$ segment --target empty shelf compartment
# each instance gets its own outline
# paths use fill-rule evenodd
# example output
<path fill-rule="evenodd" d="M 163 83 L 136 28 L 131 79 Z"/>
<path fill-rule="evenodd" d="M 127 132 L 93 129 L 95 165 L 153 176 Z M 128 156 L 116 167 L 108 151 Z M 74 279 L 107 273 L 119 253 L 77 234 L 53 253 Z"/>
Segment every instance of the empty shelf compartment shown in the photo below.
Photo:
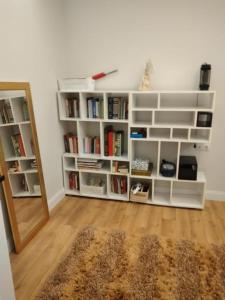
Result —
<path fill-rule="evenodd" d="M 173 139 L 178 139 L 187 140 L 188 138 L 188 129 L 186 129 L 174 128 L 173 131 L 172 135 Z"/>
<path fill-rule="evenodd" d="M 188 111 L 156 111 L 155 114 L 155 124 L 165 126 L 163 125 L 175 126 L 179 127 L 180 126 L 194 126 L 195 114 L 194 112 Z"/>
<path fill-rule="evenodd" d="M 170 129 L 168 128 L 150 128 L 149 131 L 149 136 L 150 138 L 163 139 L 170 139 Z"/>
<path fill-rule="evenodd" d="M 172 197 L 172 204 L 176 206 L 183 207 L 187 207 L 200 208 L 203 206 L 204 196 L 205 183 L 195 182 L 174 182 L 173 184 Z"/>

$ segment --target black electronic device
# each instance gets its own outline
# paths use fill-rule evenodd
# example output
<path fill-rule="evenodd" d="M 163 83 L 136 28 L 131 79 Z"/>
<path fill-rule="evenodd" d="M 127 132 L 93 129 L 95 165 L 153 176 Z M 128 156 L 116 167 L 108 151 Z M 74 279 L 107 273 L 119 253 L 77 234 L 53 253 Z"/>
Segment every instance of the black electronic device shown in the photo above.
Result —
<path fill-rule="evenodd" d="M 200 75 L 200 82 L 199 86 L 200 90 L 208 90 L 210 85 L 211 69 L 211 65 L 206 63 L 202 65 L 201 64 Z"/>
<path fill-rule="evenodd" d="M 195 156 L 180 156 L 179 168 L 178 179 L 185 180 L 197 180 L 197 172 L 198 168 L 197 161 Z"/>
<path fill-rule="evenodd" d="M 211 127 L 212 123 L 212 113 L 210 112 L 198 112 L 197 121 L 197 127 Z"/>
<path fill-rule="evenodd" d="M 161 175 L 165 176 L 166 177 L 173 177 L 176 173 L 176 165 L 174 163 L 167 161 L 163 159 L 160 166 L 160 171 Z"/>

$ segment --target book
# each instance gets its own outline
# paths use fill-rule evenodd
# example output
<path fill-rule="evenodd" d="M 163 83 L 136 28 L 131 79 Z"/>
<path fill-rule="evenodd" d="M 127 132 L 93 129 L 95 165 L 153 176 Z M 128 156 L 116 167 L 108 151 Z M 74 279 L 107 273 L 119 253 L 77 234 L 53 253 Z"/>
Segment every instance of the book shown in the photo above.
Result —
<path fill-rule="evenodd" d="M 2 124 L 13 123 L 14 121 L 12 110 L 9 100 L 1 100 L 0 103 L 0 110 L 1 122 Z"/>
<path fill-rule="evenodd" d="M 68 133 L 63 136 L 64 140 L 64 144 L 65 152 L 70 153 L 78 153 L 78 145 L 77 136 L 70 132 Z"/>
<path fill-rule="evenodd" d="M 108 97 L 108 119 L 128 119 L 128 99 L 124 97 Z"/>
<path fill-rule="evenodd" d="M 87 100 L 87 118 L 102 118 L 103 116 L 103 99 L 101 99 L 97 97 L 88 97 Z"/>
<path fill-rule="evenodd" d="M 25 149 L 23 144 L 22 137 L 20 133 L 16 134 L 15 134 L 11 136 L 11 140 L 13 148 L 15 155 L 16 156 L 20 157 L 21 156 L 26 156 L 25 151 Z"/>
<path fill-rule="evenodd" d="M 22 111 L 23 121 L 29 121 L 29 114 L 28 107 L 26 99 L 25 98 L 22 102 Z"/>
<path fill-rule="evenodd" d="M 66 117 L 71 118 L 79 118 L 79 100 L 75 98 L 68 98 L 70 99 L 65 99 L 65 109 Z"/>
<path fill-rule="evenodd" d="M 69 181 L 69 189 L 74 190 L 79 190 L 79 174 L 73 171 L 71 171 L 68 176 L 69 178 L 68 177 Z"/>
<path fill-rule="evenodd" d="M 127 177 L 123 176 L 112 175 L 111 178 L 111 192 L 114 193 L 119 194 L 123 195 L 121 194 L 126 194 L 127 192 Z"/>
<path fill-rule="evenodd" d="M 100 154 L 101 149 L 100 148 L 100 137 L 97 136 L 93 137 L 87 136 L 83 138 L 83 145 L 84 153 L 89 154 Z"/>
<path fill-rule="evenodd" d="M 124 152 L 124 132 L 123 130 L 115 131 L 113 128 L 113 126 L 106 126 L 104 130 L 104 155 L 107 156 L 121 156 Z"/>

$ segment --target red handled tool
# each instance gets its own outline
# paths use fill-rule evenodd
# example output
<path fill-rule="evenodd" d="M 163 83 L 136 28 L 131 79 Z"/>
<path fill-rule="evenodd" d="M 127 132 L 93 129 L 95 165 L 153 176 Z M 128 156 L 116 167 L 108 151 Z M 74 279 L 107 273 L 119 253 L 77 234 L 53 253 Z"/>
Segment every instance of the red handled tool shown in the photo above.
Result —
<path fill-rule="evenodd" d="M 118 71 L 116 68 L 115 70 L 114 70 L 107 72 L 103 72 L 96 74 L 91 77 L 93 80 L 97 80 L 106 76 L 110 74 L 114 73 Z"/>

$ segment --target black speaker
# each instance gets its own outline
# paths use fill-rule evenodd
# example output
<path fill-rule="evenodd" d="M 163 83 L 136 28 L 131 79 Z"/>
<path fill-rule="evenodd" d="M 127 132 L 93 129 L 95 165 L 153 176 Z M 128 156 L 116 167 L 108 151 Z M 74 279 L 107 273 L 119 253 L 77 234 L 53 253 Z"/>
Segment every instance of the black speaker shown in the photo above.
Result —
<path fill-rule="evenodd" d="M 197 161 L 195 156 L 180 156 L 179 168 L 178 179 L 189 180 L 197 180 L 197 172 L 198 168 Z"/>

